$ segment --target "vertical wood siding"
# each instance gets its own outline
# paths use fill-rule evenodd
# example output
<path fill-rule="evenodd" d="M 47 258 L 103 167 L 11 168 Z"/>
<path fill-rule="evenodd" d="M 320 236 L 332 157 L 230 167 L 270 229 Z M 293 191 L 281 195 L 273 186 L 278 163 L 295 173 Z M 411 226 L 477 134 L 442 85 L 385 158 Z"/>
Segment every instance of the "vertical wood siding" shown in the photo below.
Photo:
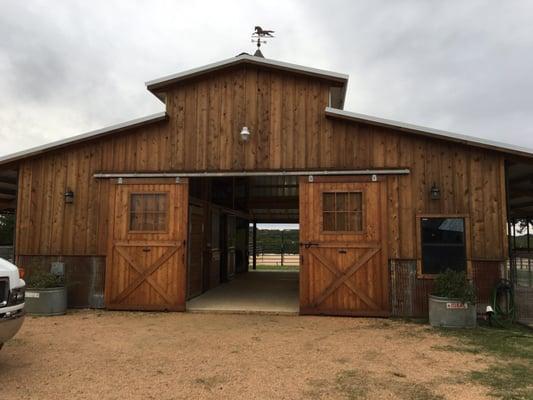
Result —
<path fill-rule="evenodd" d="M 416 214 L 469 214 L 471 222 L 472 259 L 501 259 L 506 256 L 505 223 L 506 218 L 503 182 L 504 154 L 363 124 L 326 118 L 324 112 L 332 83 L 291 74 L 247 66 L 222 71 L 177 85 L 167 91 L 167 120 L 20 161 L 18 212 L 17 255 L 105 255 L 107 242 L 109 182 L 92 178 L 94 172 L 203 171 L 306 169 L 410 168 L 409 176 L 392 176 L 387 178 L 388 245 L 390 257 L 416 259 Z M 441 200 L 429 200 L 429 190 L 434 182 L 441 190 Z M 251 137 L 246 144 L 239 139 L 239 132 L 245 124 L 250 129 Z M 62 195 L 68 187 L 75 193 L 74 204 L 65 204 Z"/>

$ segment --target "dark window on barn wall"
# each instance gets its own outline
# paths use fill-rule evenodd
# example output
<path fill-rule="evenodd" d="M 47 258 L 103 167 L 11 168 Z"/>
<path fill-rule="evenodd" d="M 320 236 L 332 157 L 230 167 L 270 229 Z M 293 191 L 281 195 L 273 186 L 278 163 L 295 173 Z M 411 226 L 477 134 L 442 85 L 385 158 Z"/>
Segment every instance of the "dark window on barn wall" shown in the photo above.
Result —
<path fill-rule="evenodd" d="M 130 220 L 129 231 L 156 232 L 163 232 L 167 230 L 168 210 L 168 197 L 167 193 L 132 193 L 130 196 Z"/>
<path fill-rule="evenodd" d="M 358 232 L 362 231 L 363 223 L 362 192 L 323 192 L 323 206 L 322 230 L 325 232 Z"/>
<path fill-rule="evenodd" d="M 466 257 L 465 230 L 465 222 L 464 218 L 449 218 L 423 217 L 420 222 L 421 236 L 421 242 L 422 274 L 436 274 L 443 272 L 447 269 L 458 271 L 466 271 L 467 262 Z"/>

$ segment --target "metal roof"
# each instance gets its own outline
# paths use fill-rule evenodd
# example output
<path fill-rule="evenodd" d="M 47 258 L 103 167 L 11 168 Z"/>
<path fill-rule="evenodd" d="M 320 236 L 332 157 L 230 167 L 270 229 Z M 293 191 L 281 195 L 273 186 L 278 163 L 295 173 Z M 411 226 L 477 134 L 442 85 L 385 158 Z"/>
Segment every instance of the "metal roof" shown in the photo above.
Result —
<path fill-rule="evenodd" d="M 103 128 L 56 141 L 35 147 L 8 155 L 0 157 L 0 165 L 5 164 L 42 153 L 51 150 L 67 146 L 73 144 L 93 139 L 113 133 L 124 130 L 146 125 L 167 119 L 166 111 L 128 121 Z"/>
<path fill-rule="evenodd" d="M 340 83 L 342 89 L 340 105 L 342 107 L 347 87 L 348 75 L 329 71 L 252 56 L 248 54 L 242 54 L 235 57 L 150 81 L 145 83 L 148 89 L 157 96 L 157 90 L 173 83 L 201 75 L 209 72 L 244 63 L 268 67 L 285 71 L 293 72 Z M 338 108 L 326 107 L 325 112 L 326 116 L 352 121 L 361 122 L 440 139 L 504 152 L 529 158 L 533 157 L 533 150 L 519 146 L 459 134 L 411 124 L 347 111 Z M 168 119 L 166 111 L 155 114 L 125 122 L 32 148 L 5 156 L 0 157 L 0 165 L 12 162 L 48 151 L 110 134 L 116 132 Z"/>
<path fill-rule="evenodd" d="M 349 76 L 345 74 L 303 66 L 245 54 L 241 55 L 203 66 L 163 77 L 146 82 L 147 89 L 153 92 L 161 88 L 177 82 L 192 78 L 203 74 L 240 64 L 250 64 L 268 67 L 285 71 L 293 72 L 337 82 L 341 83 L 346 87 Z"/>
<path fill-rule="evenodd" d="M 327 116 L 333 117 L 346 120 L 360 122 L 383 127 L 426 136 L 460 143 L 467 145 L 489 149 L 531 158 L 533 155 L 533 149 L 523 147 L 505 143 L 455 133 L 392 120 L 351 112 L 330 107 L 326 107 L 325 112 Z"/>

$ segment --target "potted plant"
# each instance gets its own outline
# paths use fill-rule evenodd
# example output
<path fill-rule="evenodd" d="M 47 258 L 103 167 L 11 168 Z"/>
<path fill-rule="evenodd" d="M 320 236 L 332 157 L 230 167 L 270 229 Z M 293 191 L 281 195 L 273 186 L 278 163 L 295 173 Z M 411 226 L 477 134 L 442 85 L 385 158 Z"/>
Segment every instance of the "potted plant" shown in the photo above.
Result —
<path fill-rule="evenodd" d="M 30 314 L 39 315 L 62 315 L 66 313 L 67 305 L 67 292 L 63 275 L 58 275 L 48 272 L 37 271 L 28 276 L 27 282 L 26 299 L 26 312 Z"/>
<path fill-rule="evenodd" d="M 476 308 L 475 304 L 476 300 L 474 288 L 464 272 L 447 269 L 444 273 L 439 274 L 435 279 L 433 292 L 429 297 L 429 320 L 431 325 L 435 327 L 464 328 L 472 328 L 476 327 Z"/>

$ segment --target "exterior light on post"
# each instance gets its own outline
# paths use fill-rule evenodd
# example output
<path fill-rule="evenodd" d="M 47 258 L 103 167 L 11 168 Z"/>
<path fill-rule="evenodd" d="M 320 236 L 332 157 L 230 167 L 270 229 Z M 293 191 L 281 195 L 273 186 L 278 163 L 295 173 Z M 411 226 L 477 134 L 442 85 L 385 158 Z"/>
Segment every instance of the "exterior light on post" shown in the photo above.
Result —
<path fill-rule="evenodd" d="M 242 140 L 246 142 L 248 139 L 250 135 L 250 131 L 249 133 L 248 127 L 244 126 L 243 125 L 241 132 L 240 131 L 240 135 L 242 139 Z"/>
<path fill-rule="evenodd" d="M 72 204 L 74 201 L 74 193 L 72 190 L 68 189 L 67 190 L 64 194 L 64 198 L 65 204 Z"/>
<path fill-rule="evenodd" d="M 430 198 L 433 200 L 437 200 L 441 198 L 440 190 L 434 182 L 430 190 Z"/>

